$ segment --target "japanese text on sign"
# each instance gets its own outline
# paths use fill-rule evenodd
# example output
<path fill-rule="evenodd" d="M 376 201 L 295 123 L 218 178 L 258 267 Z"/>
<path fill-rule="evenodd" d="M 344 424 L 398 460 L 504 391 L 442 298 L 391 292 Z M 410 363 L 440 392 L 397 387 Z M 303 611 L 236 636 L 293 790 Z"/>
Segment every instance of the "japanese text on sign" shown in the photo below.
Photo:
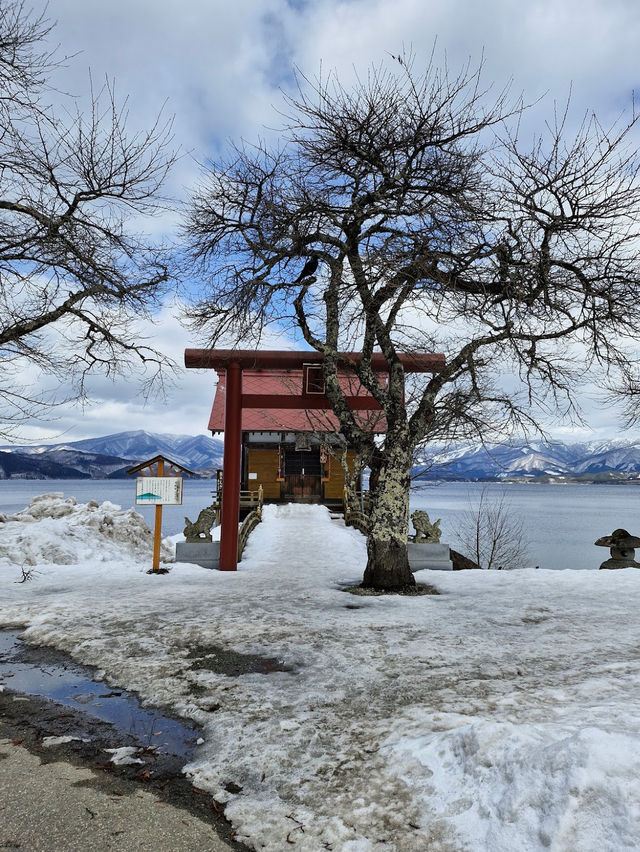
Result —
<path fill-rule="evenodd" d="M 136 478 L 136 505 L 182 505 L 182 493 L 183 479 L 179 475 L 178 477 L 140 477 Z"/>

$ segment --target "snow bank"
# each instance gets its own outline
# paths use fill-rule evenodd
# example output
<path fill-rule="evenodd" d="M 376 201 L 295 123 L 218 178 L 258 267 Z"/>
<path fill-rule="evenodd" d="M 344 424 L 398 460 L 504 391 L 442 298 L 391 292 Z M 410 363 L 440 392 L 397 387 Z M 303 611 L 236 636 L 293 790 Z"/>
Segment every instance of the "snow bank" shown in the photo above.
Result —
<path fill-rule="evenodd" d="M 19 565 L 32 566 L 49 563 L 67 565 L 90 562 L 103 562 L 120 557 L 142 556 L 148 553 L 153 545 L 152 533 L 141 516 L 132 509 L 124 511 L 119 506 L 108 501 L 99 504 L 95 501 L 79 505 L 73 497 L 64 498 L 62 493 L 54 492 L 34 497 L 27 508 L 15 514 L 0 516 L 0 558 Z"/>
<path fill-rule="evenodd" d="M 197 786 L 224 800 L 238 837 L 253 849 L 349 852 L 566 851 L 613 852 L 640 847 L 640 571 L 613 571 L 421 572 L 416 579 L 437 585 L 441 596 L 355 597 L 341 590 L 361 578 L 366 560 L 365 539 L 316 506 L 265 506 L 263 523 L 252 534 L 237 573 L 222 573 L 178 563 L 167 576 L 149 576 L 138 568 L 127 537 L 113 561 L 100 561 L 115 550 L 117 537 L 101 536 L 99 545 L 78 542 L 96 537 L 96 525 L 71 523 L 83 514 L 116 515 L 114 508 L 62 506 L 52 497 L 55 513 L 0 524 L 0 542 L 9 528 L 49 541 L 53 523 L 73 542 L 74 565 L 35 564 L 41 573 L 30 583 L 15 583 L 16 565 L 0 559 L 0 625 L 26 625 L 26 640 L 51 644 L 102 670 L 109 682 L 138 692 L 146 702 L 169 708 L 204 725 L 203 739 L 186 771 Z M 283 662 L 272 670 L 231 676 L 217 665 L 222 652 L 260 655 Z"/>

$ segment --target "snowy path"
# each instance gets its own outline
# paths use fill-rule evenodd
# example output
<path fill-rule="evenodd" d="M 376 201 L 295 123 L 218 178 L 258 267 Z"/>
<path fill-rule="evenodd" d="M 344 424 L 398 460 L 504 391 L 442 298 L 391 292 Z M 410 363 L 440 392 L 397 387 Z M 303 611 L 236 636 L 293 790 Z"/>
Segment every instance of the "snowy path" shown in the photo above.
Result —
<path fill-rule="evenodd" d="M 38 563 L 40 574 L 29 583 L 16 584 L 16 557 L 2 545 L 26 534 L 22 523 L 0 524 L 1 625 L 26 625 L 29 639 L 53 644 L 106 671 L 112 681 L 203 722 L 207 739 L 189 768 L 196 784 L 229 801 L 227 812 L 242 839 L 260 849 L 334 850 L 338 852 L 460 850 L 583 852 L 640 848 L 640 572 L 552 571 L 430 573 L 426 578 L 443 592 L 439 597 L 353 597 L 340 590 L 341 584 L 360 580 L 366 557 L 363 536 L 330 520 L 327 510 L 312 506 L 267 507 L 264 522 L 252 535 L 239 571 L 233 576 L 179 564 L 165 577 L 147 577 L 143 561 L 103 544 L 91 554 L 78 526 L 56 530 L 58 547 L 80 554 L 73 565 Z M 292 671 L 229 677 L 193 665 L 192 651 L 216 646 L 281 658 Z M 30 542 L 50 534 L 44 521 L 29 525 Z M 237 795 L 224 791 L 230 781 L 243 788 Z"/>

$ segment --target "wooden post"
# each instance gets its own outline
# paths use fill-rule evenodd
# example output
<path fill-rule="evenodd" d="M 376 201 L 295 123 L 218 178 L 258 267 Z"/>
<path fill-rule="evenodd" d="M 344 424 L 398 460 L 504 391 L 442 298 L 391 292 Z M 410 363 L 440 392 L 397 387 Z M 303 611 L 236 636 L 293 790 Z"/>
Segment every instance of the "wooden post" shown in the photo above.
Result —
<path fill-rule="evenodd" d="M 154 544 L 152 570 L 155 572 L 159 571 L 159 562 L 161 541 L 162 519 L 162 504 L 155 505 Z M 164 475 L 164 462 L 161 458 L 158 462 L 158 470 L 157 475 L 160 477 Z"/>
<path fill-rule="evenodd" d="M 225 427 L 223 461 L 222 513 L 219 567 L 221 571 L 237 571 L 238 530 L 240 493 L 240 466 L 242 435 L 241 419 L 242 415 L 242 367 L 237 363 L 230 363 L 227 369 L 227 378 L 225 412 Z"/>

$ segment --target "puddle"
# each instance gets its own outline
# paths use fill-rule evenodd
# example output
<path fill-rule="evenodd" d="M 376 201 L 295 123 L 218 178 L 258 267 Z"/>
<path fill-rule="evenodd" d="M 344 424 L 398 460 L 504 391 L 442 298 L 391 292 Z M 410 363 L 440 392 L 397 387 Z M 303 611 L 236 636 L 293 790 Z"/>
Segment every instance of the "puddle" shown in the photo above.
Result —
<path fill-rule="evenodd" d="M 47 648 L 23 643 L 15 631 L 0 631 L 0 682 L 12 691 L 26 695 L 44 697 L 112 724 L 119 730 L 134 737 L 143 747 L 152 746 L 160 753 L 178 756 L 186 761 L 190 758 L 200 732 L 196 726 L 162 715 L 159 711 L 143 707 L 134 694 L 107 686 L 104 682 L 94 680 L 92 669 L 73 662 L 66 654 Z"/>

